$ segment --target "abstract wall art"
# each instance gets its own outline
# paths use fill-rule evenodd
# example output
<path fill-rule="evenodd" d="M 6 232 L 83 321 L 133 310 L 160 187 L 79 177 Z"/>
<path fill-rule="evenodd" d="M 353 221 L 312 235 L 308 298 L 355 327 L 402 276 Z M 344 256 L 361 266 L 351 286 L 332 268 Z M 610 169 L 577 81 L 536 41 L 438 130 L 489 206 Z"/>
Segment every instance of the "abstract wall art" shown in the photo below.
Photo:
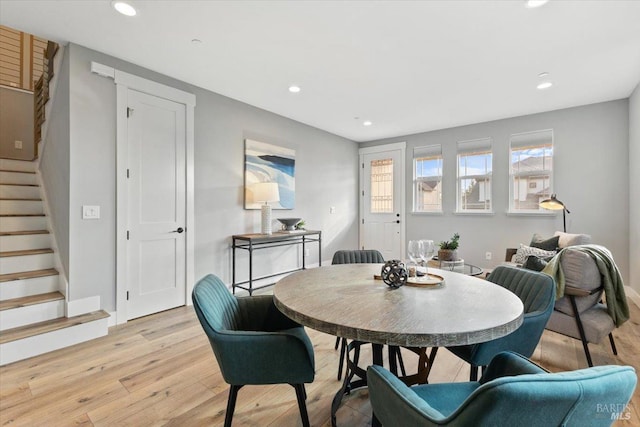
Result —
<path fill-rule="evenodd" d="M 278 184 L 279 196 L 279 201 L 269 203 L 273 209 L 293 209 L 295 205 L 295 150 L 249 139 L 245 139 L 245 209 L 260 209 L 262 204 L 253 201 L 251 189 L 253 184 L 264 182 Z"/>

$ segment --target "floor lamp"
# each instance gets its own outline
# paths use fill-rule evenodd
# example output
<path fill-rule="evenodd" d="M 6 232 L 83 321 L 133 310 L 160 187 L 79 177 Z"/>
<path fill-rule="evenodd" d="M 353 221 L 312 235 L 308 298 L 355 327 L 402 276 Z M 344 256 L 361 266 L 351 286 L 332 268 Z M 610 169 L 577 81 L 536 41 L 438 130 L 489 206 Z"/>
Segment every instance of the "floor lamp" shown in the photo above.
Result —
<path fill-rule="evenodd" d="M 566 217 L 565 213 L 570 213 L 570 212 L 563 203 L 556 198 L 555 192 L 551 197 L 540 202 L 538 205 L 544 209 L 553 210 L 563 210 L 563 227 L 565 234 L 567 230 L 566 225 Z"/>
<path fill-rule="evenodd" d="M 253 201 L 257 203 L 264 202 L 264 203 L 261 207 L 261 233 L 269 235 L 272 234 L 271 205 L 270 207 L 269 202 L 275 202 L 279 201 L 279 191 L 277 183 L 257 183 L 252 186 L 253 197 Z"/>

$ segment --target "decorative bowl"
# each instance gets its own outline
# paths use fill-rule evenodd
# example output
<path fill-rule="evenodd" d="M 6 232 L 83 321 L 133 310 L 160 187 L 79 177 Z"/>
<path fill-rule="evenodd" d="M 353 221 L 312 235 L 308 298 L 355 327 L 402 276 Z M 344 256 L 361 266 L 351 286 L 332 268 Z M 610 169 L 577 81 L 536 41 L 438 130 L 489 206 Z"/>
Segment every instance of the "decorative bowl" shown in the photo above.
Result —
<path fill-rule="evenodd" d="M 295 230 L 295 228 L 296 224 L 300 222 L 302 218 L 277 218 L 279 222 L 283 223 L 283 230 L 287 231 L 291 231 Z"/>

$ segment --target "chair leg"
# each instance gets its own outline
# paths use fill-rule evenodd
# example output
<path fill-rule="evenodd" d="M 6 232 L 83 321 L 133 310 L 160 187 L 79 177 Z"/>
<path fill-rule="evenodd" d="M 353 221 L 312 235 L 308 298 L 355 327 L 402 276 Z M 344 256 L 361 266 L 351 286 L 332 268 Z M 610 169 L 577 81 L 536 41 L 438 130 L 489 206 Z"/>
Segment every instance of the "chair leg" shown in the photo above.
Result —
<path fill-rule="evenodd" d="M 609 338 L 612 350 L 614 355 L 616 355 L 618 354 L 617 351 L 615 344 L 614 338 L 612 334 L 613 333 L 609 333 Z"/>
<path fill-rule="evenodd" d="M 577 307 L 576 301 L 574 296 L 570 295 L 569 297 L 575 316 L 576 321 L 580 336 L 583 346 L 589 367 L 593 367 L 591 356 L 588 347 L 588 343 L 580 317 Z"/>
<path fill-rule="evenodd" d="M 340 353 L 339 366 L 337 378 L 337 379 L 341 381 L 342 375 L 346 353 L 347 342 L 346 338 L 339 338 L 339 336 L 337 340 L 341 341 L 340 342 Z M 337 349 L 337 345 L 336 343 L 336 347 Z"/>
<path fill-rule="evenodd" d="M 234 411 L 238 392 L 242 385 L 230 385 L 230 388 L 226 413 L 225 418 L 224 427 L 231 427 L 231 424 Z"/>
<path fill-rule="evenodd" d="M 477 381 L 478 375 L 478 366 L 471 364 L 470 365 L 470 381 Z"/>
<path fill-rule="evenodd" d="M 310 424 L 306 407 L 306 392 L 304 384 L 296 384 L 292 386 L 296 389 L 297 400 L 301 416 L 302 422 L 303 427 L 309 427 Z"/>
<path fill-rule="evenodd" d="M 336 337 L 336 341 L 335 343 L 334 350 L 337 350 L 339 345 L 341 341 L 341 338 L 340 337 Z"/>

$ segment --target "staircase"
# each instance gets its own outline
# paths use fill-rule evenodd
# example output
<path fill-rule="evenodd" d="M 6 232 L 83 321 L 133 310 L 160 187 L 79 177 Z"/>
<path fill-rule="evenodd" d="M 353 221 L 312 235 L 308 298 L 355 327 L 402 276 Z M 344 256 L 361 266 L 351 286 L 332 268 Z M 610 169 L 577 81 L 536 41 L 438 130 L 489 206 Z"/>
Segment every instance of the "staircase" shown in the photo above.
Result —
<path fill-rule="evenodd" d="M 35 169 L 35 162 L 0 159 L 0 366 L 9 363 L 106 335 L 108 314 L 101 310 L 71 317 L 65 315 L 67 307 L 64 292 L 64 283 L 56 266 L 56 260 L 38 179 Z"/>

